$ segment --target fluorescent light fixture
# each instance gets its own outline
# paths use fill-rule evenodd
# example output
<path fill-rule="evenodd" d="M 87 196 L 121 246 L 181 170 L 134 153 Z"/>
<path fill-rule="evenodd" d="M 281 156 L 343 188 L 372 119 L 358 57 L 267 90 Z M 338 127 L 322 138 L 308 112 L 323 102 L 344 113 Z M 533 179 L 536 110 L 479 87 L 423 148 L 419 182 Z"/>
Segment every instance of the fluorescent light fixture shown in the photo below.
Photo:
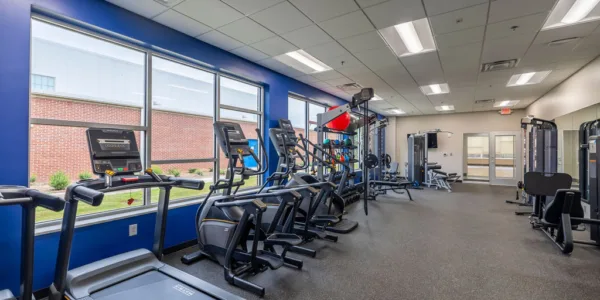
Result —
<path fill-rule="evenodd" d="M 438 111 L 443 111 L 441 112 L 448 111 L 453 111 L 455 109 L 453 105 L 443 105 L 439 106 L 435 106 L 435 109 Z"/>
<path fill-rule="evenodd" d="M 516 83 L 514 84 L 519 85 L 524 85 L 528 83 L 535 74 L 535 72 L 528 72 L 530 73 L 526 73 L 520 74 L 520 75 Z"/>
<path fill-rule="evenodd" d="M 542 29 L 545 30 L 587 22 L 596 20 L 600 18 L 600 5 L 599 7 L 600 0 L 558 0 L 552 11 L 548 17 Z"/>
<path fill-rule="evenodd" d="M 420 54 L 435 51 L 436 47 L 431 29 L 427 18 L 417 20 L 403 23 L 381 29 L 379 31 L 381 35 L 387 42 L 398 57 Z"/>
<path fill-rule="evenodd" d="M 407 49 L 411 53 L 416 53 L 420 52 L 424 50 L 424 48 L 414 27 L 413 22 L 408 22 L 396 25 L 395 24 L 395 29 L 396 29 L 400 37 L 404 43 Z"/>
<path fill-rule="evenodd" d="M 274 58 L 277 60 L 293 68 L 308 74 L 318 73 L 326 71 L 333 69 L 303 50 L 297 50 L 280 55 Z"/>
<path fill-rule="evenodd" d="M 379 101 L 384 100 L 384 99 L 376 94 L 374 94 L 374 97 L 369 101 Z"/>
<path fill-rule="evenodd" d="M 507 83 L 507 87 L 519 86 L 537 84 L 543 81 L 551 72 L 551 70 L 546 70 L 548 71 L 531 72 L 513 75 Z"/>
<path fill-rule="evenodd" d="M 386 111 L 392 114 L 397 114 L 397 115 L 401 114 L 405 114 L 405 112 L 399 109 L 391 109 Z"/>
<path fill-rule="evenodd" d="M 450 92 L 450 90 L 448 84 L 444 83 L 442 84 L 433 84 L 425 86 L 421 86 L 420 88 L 425 95 L 432 95 L 445 94 Z"/>
<path fill-rule="evenodd" d="M 576 0 L 575 2 L 568 11 L 562 19 L 560 23 L 568 24 L 572 24 L 578 22 L 587 17 L 589 13 L 593 10 L 600 1 L 600 0 Z"/>
<path fill-rule="evenodd" d="M 171 87 L 185 90 L 195 92 L 204 94 L 208 94 L 208 92 L 204 90 L 195 89 L 183 86 L 178 85 L 170 84 Z"/>
<path fill-rule="evenodd" d="M 520 100 L 505 100 L 500 102 L 494 103 L 494 107 L 510 107 L 514 106 L 520 102 Z"/>

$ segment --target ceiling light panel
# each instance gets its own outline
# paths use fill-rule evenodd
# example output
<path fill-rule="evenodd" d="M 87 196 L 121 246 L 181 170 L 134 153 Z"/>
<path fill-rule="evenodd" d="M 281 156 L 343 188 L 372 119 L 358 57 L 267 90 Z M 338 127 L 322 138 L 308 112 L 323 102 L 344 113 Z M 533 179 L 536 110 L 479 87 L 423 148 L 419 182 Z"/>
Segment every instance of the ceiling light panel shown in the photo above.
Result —
<path fill-rule="evenodd" d="M 391 110 L 387 110 L 387 112 L 393 114 L 398 115 L 405 114 L 405 112 L 399 109 L 389 109 Z"/>
<path fill-rule="evenodd" d="M 494 103 L 494 107 L 498 108 L 507 107 L 512 107 L 519 103 L 521 101 L 519 100 L 505 100 L 501 101 L 497 101 Z"/>
<path fill-rule="evenodd" d="M 584 22 L 600 19 L 600 0 L 559 0 L 543 27 L 543 30 L 572 25 Z"/>
<path fill-rule="evenodd" d="M 384 100 L 384 99 L 376 94 L 374 94 L 374 97 L 369 101 L 379 101 Z"/>
<path fill-rule="evenodd" d="M 295 69 L 307 74 L 312 74 L 332 70 L 332 68 L 317 59 L 306 52 L 302 50 L 298 50 L 290 52 L 274 57 L 277 60 Z"/>
<path fill-rule="evenodd" d="M 425 86 L 421 86 L 420 88 L 425 95 L 432 95 L 445 94 L 450 92 L 450 90 L 448 84 L 444 83 L 440 84 L 433 84 Z"/>
<path fill-rule="evenodd" d="M 435 109 L 438 111 L 442 112 L 453 111 L 455 109 L 453 105 L 443 105 L 439 106 L 435 106 Z"/>
<path fill-rule="evenodd" d="M 402 57 L 430 52 L 436 50 L 435 44 L 430 26 L 427 18 L 399 24 L 378 30 L 388 43 L 398 57 Z"/>
<path fill-rule="evenodd" d="M 519 74 L 516 74 L 511 77 L 507 84 L 507 87 L 519 86 L 537 84 L 543 81 L 551 72 L 551 70 L 547 70 L 549 71 L 531 72 Z"/>

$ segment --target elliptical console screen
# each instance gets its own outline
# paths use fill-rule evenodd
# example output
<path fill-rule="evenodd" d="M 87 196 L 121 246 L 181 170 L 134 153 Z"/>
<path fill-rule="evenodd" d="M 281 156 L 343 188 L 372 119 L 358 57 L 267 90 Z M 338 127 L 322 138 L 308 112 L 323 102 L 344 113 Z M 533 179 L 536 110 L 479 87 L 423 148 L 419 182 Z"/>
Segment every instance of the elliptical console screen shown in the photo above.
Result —
<path fill-rule="evenodd" d="M 117 174 L 133 174 L 131 173 L 142 171 L 142 166 L 139 152 L 134 132 L 131 130 L 90 128 L 86 131 L 87 135 L 90 154 L 94 174 L 104 175 L 107 170 L 111 170 Z"/>
<path fill-rule="evenodd" d="M 227 131 L 230 147 L 231 145 L 231 150 L 234 155 L 238 155 L 245 156 L 250 155 L 250 149 L 249 142 L 246 138 L 240 124 L 232 122 L 226 122 L 220 121 L 214 123 L 214 129 L 215 133 L 223 151 L 228 158 L 230 155 L 225 138 L 225 131 Z"/>
<path fill-rule="evenodd" d="M 295 131 L 292 124 L 290 120 L 286 119 L 281 119 L 279 120 L 280 128 L 284 130 L 288 133 L 291 133 L 295 135 Z"/>

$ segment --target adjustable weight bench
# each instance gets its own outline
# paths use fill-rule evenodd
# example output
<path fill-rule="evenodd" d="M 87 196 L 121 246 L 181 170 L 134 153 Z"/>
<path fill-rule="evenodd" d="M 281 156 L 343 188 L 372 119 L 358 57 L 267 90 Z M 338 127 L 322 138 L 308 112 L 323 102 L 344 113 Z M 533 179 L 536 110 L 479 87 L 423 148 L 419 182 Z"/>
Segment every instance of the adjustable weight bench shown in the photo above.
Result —
<path fill-rule="evenodd" d="M 379 181 L 369 180 L 369 200 L 378 200 L 375 198 L 379 195 L 383 195 L 387 194 L 387 191 L 391 190 L 399 194 L 406 192 L 408 196 L 410 201 L 414 201 L 412 197 L 408 188 L 412 186 L 412 183 L 408 181 Z"/>
<path fill-rule="evenodd" d="M 449 192 L 453 192 L 452 191 L 451 183 L 455 183 L 461 176 L 456 173 L 447 173 L 440 170 L 441 166 L 438 165 L 433 168 L 429 167 L 429 173 L 430 179 L 435 185 L 437 189 L 444 189 Z"/>

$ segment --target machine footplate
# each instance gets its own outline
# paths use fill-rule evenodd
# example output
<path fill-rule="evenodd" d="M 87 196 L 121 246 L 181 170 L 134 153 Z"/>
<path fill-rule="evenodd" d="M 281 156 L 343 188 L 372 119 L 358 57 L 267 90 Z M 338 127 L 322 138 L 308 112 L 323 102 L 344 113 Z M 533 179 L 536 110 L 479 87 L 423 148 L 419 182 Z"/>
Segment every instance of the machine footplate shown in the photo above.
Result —
<path fill-rule="evenodd" d="M 358 222 L 346 219 L 344 219 L 339 222 L 334 225 L 335 226 L 331 226 L 324 228 L 328 231 L 330 231 L 336 233 L 348 233 L 354 230 L 358 227 Z"/>
<path fill-rule="evenodd" d="M 284 261 L 282 257 L 274 253 L 273 253 L 266 251 L 259 251 L 256 257 L 256 259 L 260 261 L 263 264 L 267 266 L 271 269 L 277 269 L 284 265 Z"/>
<path fill-rule="evenodd" d="M 272 234 L 264 241 L 265 245 L 270 245 L 291 246 L 295 246 L 300 245 L 303 241 L 298 235 L 294 234 L 279 233 L 276 233 Z"/>
<path fill-rule="evenodd" d="M 326 225 L 340 222 L 339 218 L 335 216 L 331 215 L 316 215 L 318 216 L 313 216 L 310 221 L 311 223 L 321 225 Z"/>

